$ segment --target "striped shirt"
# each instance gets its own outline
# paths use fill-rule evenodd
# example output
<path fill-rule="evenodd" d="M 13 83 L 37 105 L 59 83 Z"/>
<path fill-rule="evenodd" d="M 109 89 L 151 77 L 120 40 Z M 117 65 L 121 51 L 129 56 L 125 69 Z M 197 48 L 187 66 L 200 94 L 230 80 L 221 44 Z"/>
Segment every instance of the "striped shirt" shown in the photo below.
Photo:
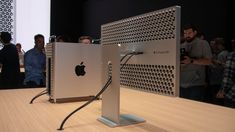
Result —
<path fill-rule="evenodd" d="M 229 54 L 231 55 L 229 55 L 225 65 L 224 73 L 223 77 L 222 88 L 223 89 L 225 98 L 227 98 L 233 101 L 235 101 L 235 51 L 231 53 Z"/>

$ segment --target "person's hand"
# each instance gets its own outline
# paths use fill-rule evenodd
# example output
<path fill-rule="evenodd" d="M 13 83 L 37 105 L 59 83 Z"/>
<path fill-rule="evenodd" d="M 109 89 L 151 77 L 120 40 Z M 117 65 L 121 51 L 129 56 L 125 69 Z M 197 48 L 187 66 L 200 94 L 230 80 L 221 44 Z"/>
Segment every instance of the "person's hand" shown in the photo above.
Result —
<path fill-rule="evenodd" d="M 221 90 L 217 93 L 216 98 L 224 98 L 224 92 Z"/>
<path fill-rule="evenodd" d="M 181 64 L 190 64 L 192 59 L 190 57 L 186 56 L 184 56 L 184 60 L 181 61 Z"/>

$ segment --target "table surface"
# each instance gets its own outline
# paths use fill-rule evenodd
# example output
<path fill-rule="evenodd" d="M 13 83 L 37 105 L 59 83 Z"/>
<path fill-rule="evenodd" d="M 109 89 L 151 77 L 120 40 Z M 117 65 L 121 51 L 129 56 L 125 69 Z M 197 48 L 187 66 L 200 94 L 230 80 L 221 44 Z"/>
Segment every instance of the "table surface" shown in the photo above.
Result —
<path fill-rule="evenodd" d="M 64 126 L 64 132 L 80 132 L 78 131 L 90 132 L 163 132 L 235 132 L 235 109 L 228 108 L 189 100 L 176 97 L 169 97 L 125 88 L 121 88 L 120 109 L 121 114 L 130 114 L 144 118 L 146 122 L 138 124 L 126 126 L 111 128 L 96 120 L 101 114 L 101 100 L 97 100 L 72 116 L 66 123 Z M 48 102 L 48 96 L 44 95 L 35 100 L 34 104 L 29 104 L 30 99 L 43 90 L 43 88 L 36 88 L 32 89 L 2 90 L 0 90 L 0 132 L 58 132 L 57 129 L 64 118 L 67 115 L 75 109 L 83 104 L 85 102 L 76 102 L 55 104 Z"/>

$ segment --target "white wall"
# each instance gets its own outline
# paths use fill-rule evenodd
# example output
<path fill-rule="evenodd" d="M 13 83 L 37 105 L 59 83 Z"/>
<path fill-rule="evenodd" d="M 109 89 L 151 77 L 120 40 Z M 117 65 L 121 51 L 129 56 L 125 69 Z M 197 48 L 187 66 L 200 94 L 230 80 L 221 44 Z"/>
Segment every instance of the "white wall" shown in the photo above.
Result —
<path fill-rule="evenodd" d="M 50 0 L 16 0 L 16 43 L 21 43 L 22 45 L 23 50 L 27 51 L 28 50 L 34 47 L 34 35 L 39 34 L 40 34 L 44 35 L 45 39 L 45 43 L 47 43 L 50 35 Z"/>

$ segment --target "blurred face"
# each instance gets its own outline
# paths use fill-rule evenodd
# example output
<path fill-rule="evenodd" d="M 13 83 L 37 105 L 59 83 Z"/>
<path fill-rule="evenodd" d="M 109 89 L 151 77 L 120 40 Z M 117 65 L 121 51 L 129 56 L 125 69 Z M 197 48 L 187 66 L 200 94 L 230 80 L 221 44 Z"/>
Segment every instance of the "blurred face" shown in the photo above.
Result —
<path fill-rule="evenodd" d="M 222 51 L 224 48 L 225 47 L 221 44 L 217 44 L 217 47 L 219 51 Z"/>
<path fill-rule="evenodd" d="M 213 53 L 216 53 L 217 52 L 217 48 L 214 40 L 210 41 L 210 46 Z"/>
<path fill-rule="evenodd" d="M 44 43 L 45 45 L 44 40 L 44 38 L 42 37 L 40 37 L 36 39 L 35 44 L 36 48 L 40 50 L 44 49 Z"/>
<path fill-rule="evenodd" d="M 193 31 L 193 29 L 192 28 L 184 30 L 184 35 L 185 41 L 189 42 L 193 41 L 197 33 L 197 31 Z"/>
<path fill-rule="evenodd" d="M 88 39 L 84 39 L 80 41 L 82 42 L 80 43 L 87 44 L 91 44 L 90 40 Z"/>
<path fill-rule="evenodd" d="M 16 44 L 16 48 L 18 52 L 21 52 L 21 45 L 20 44 Z"/>

